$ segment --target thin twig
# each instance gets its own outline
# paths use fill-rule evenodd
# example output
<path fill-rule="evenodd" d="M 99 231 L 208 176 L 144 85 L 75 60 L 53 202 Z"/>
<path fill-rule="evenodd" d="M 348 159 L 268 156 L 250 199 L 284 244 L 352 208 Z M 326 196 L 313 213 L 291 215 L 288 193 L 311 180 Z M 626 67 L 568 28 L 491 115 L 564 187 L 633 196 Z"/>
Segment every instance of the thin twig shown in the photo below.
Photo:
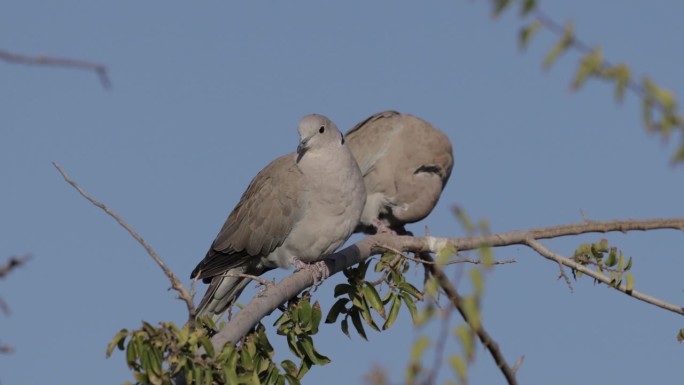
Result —
<path fill-rule="evenodd" d="M 563 278 L 568 286 L 570 290 L 571 293 L 575 291 L 572 285 L 571 281 L 568 276 L 564 269 L 563 265 L 560 263 L 558 263 L 559 269 L 559 276 L 556 278 L 559 279 Z"/>
<path fill-rule="evenodd" d="M 18 257 L 10 257 L 9 261 L 3 266 L 0 266 L 0 278 L 3 278 L 12 271 L 26 263 L 32 257 L 29 255 Z M 6 315 L 10 315 L 10 309 L 9 307 L 2 297 L 0 297 L 0 311 Z"/>
<path fill-rule="evenodd" d="M 541 255 L 546 258 L 573 269 L 581 272 L 605 284 L 610 286 L 611 282 L 610 278 L 570 259 L 553 252 L 534 239 L 530 238 L 526 242 L 527 245 L 536 251 Z M 684 308 L 680 306 L 674 305 L 633 289 L 628 290 L 625 284 L 613 287 L 617 290 L 637 299 L 641 300 L 647 303 L 684 316 Z"/>
<path fill-rule="evenodd" d="M 447 307 L 449 309 L 443 310 L 444 316 L 440 330 L 434 350 L 434 360 L 433 365 L 428 374 L 425 384 L 435 384 L 437 376 L 439 373 L 442 363 L 444 360 L 444 353 L 450 328 L 449 327 L 449 320 L 454 307 Z"/>
<path fill-rule="evenodd" d="M 401 257 L 418 263 L 425 264 L 434 264 L 442 266 L 463 263 L 479 264 L 483 264 L 484 262 L 475 259 L 463 258 L 451 261 L 443 262 L 438 262 L 436 261 L 432 262 L 425 260 L 417 258 L 411 257 L 394 248 L 384 245 L 378 246 L 385 249 L 388 251 L 392 252 Z M 490 264 L 494 265 L 505 264 L 517 263 L 517 260 L 513 259 L 508 259 L 510 260 L 495 261 Z"/>
<path fill-rule="evenodd" d="M 10 257 L 9 261 L 3 266 L 0 266 L 0 278 L 2 278 L 13 270 L 21 266 L 30 260 L 31 256 L 29 255 L 18 257 Z"/>
<path fill-rule="evenodd" d="M 168 267 L 165 263 L 145 240 L 117 214 L 106 206 L 101 202 L 92 197 L 81 188 L 76 182 L 69 178 L 62 168 L 56 162 L 51 162 L 68 184 L 72 186 L 86 199 L 94 205 L 102 210 L 113 218 L 141 245 L 160 267 L 171 282 L 172 288 L 179 293 L 179 298 L 185 302 L 189 315 L 189 321 L 193 322 L 195 314 L 195 309 L 192 296 L 185 288 L 177 277 Z"/>
<path fill-rule="evenodd" d="M 30 56 L 8 52 L 4 50 L 0 50 L 0 59 L 9 62 L 30 65 L 41 65 L 63 67 L 94 71 L 98 76 L 101 83 L 104 88 L 108 89 L 112 86 L 108 76 L 108 71 L 105 65 L 75 59 L 61 58 L 46 56 Z"/>

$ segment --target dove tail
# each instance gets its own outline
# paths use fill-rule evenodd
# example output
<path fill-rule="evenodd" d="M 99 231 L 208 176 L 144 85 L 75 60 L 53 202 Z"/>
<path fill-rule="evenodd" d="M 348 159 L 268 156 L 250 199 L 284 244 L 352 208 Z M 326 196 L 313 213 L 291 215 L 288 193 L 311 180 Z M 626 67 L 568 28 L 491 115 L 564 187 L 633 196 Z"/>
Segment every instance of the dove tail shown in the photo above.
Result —
<path fill-rule="evenodd" d="M 212 278 L 208 288 L 197 309 L 197 317 L 208 315 L 217 323 L 227 310 L 237 299 L 243 290 L 252 279 L 248 277 L 234 276 L 238 274 L 260 275 L 270 269 L 260 269 L 256 271 L 253 268 L 246 271 L 242 268 L 232 269 L 220 275 L 215 276 Z"/>

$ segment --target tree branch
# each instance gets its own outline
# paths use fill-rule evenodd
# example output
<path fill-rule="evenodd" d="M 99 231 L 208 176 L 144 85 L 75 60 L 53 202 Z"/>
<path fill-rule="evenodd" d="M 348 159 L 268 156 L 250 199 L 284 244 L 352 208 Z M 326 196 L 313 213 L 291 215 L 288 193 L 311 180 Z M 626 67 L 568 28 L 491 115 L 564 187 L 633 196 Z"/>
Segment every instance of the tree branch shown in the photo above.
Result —
<path fill-rule="evenodd" d="M 425 265 L 428 270 L 437 280 L 440 286 L 459 313 L 465 321 L 476 334 L 481 342 L 490 354 L 506 379 L 508 385 L 517 385 L 517 380 L 515 377 L 515 373 L 508 364 L 495 340 L 489 334 L 485 329 L 481 321 L 476 325 L 465 310 L 465 306 L 462 298 L 442 269 L 434 263 Z M 430 263 L 435 261 L 429 253 L 424 252 L 418 255 Z"/>
<path fill-rule="evenodd" d="M 470 250 L 485 246 L 496 247 L 520 244 L 529 246 L 528 240 L 546 239 L 588 233 L 643 231 L 659 229 L 669 229 L 684 230 L 684 218 L 670 218 L 668 219 L 597 221 L 586 221 L 582 223 L 556 226 L 462 238 L 450 238 L 395 236 L 384 234 L 370 236 L 324 259 L 330 276 L 356 264 L 372 255 L 380 254 L 389 247 L 398 250 L 410 251 L 415 253 L 428 252 L 438 252 L 448 246 L 460 251 Z M 246 334 L 265 316 L 269 314 L 279 306 L 305 289 L 313 285 L 313 279 L 310 274 L 304 271 L 299 271 L 284 279 L 276 285 L 268 288 L 246 306 L 218 333 L 212 339 L 217 349 L 229 341 L 237 341 Z"/>
<path fill-rule="evenodd" d="M 560 264 L 581 272 L 607 285 L 610 285 L 611 279 L 598 272 L 591 269 L 568 258 L 553 252 L 534 239 L 527 239 L 526 244 L 544 257 Z M 684 307 L 671 304 L 635 290 L 634 289 L 628 290 L 625 285 L 620 285 L 613 288 L 637 299 L 669 311 L 682 315 L 684 315 Z"/>
<path fill-rule="evenodd" d="M 26 263 L 31 257 L 30 255 L 26 255 L 21 257 L 10 257 L 9 261 L 3 266 L 0 266 L 0 278 L 4 278 L 8 274 L 15 269 Z M 0 297 L 0 310 L 7 315 L 10 311 L 9 307 L 2 297 Z M 1 345 L 0 347 L 0 352 L 8 352 L 3 350 Z M 6 348 L 11 349 L 11 346 Z"/>
<path fill-rule="evenodd" d="M 194 322 L 195 310 L 193 299 L 191 293 L 187 291 L 177 277 L 168 267 L 165 263 L 145 240 L 119 216 L 101 202 L 92 197 L 81 188 L 76 182 L 69 178 L 62 168 L 56 162 L 51 162 L 62 176 L 64 180 L 76 189 L 83 197 L 94 205 L 98 207 L 113 218 L 141 245 L 160 267 L 171 282 L 171 287 L 179 293 L 178 298 L 185 302 L 188 312 L 189 322 Z"/>
<path fill-rule="evenodd" d="M 373 255 L 381 254 L 389 248 L 417 253 L 430 252 L 436 253 L 446 247 L 461 251 L 476 249 L 485 246 L 495 247 L 519 244 L 530 246 L 529 240 L 546 239 L 588 233 L 595 233 L 639 231 L 666 229 L 684 230 L 684 218 L 669 218 L 667 219 L 597 221 L 585 221 L 580 223 L 492 234 L 462 238 L 449 238 L 398 236 L 379 234 L 367 237 L 352 245 L 327 257 L 324 261 L 330 276 L 358 263 Z M 225 343 L 237 341 L 244 336 L 264 317 L 297 294 L 313 285 L 313 276 L 305 271 L 298 271 L 282 280 L 276 285 L 268 287 L 230 320 L 212 339 L 212 343 L 218 352 Z M 437 265 L 426 265 L 432 267 Z"/>
<path fill-rule="evenodd" d="M 104 65 L 80 60 L 64 58 L 59 58 L 47 56 L 30 56 L 8 52 L 0 49 L 0 59 L 7 62 L 31 65 L 41 65 L 63 67 L 94 71 L 98 76 L 101 83 L 104 88 L 108 89 L 111 87 L 111 83 L 109 79 L 107 69 Z"/>
<path fill-rule="evenodd" d="M 26 255 L 21 257 L 10 257 L 9 261 L 3 266 L 0 266 L 0 278 L 2 278 L 16 268 L 26 263 L 31 257 L 30 255 Z"/>

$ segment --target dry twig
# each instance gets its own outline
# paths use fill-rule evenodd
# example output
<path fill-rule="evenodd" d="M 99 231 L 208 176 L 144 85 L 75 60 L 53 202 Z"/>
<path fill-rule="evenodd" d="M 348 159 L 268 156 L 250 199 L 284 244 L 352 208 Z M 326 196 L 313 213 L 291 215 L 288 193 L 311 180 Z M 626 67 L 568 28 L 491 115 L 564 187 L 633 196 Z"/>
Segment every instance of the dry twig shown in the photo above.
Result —
<path fill-rule="evenodd" d="M 41 65 L 63 67 L 94 71 L 98 76 L 101 83 L 104 88 L 108 89 L 111 87 L 111 83 L 109 79 L 107 69 L 104 65 L 75 59 L 61 58 L 46 56 L 30 56 L 8 52 L 4 50 L 0 50 L 0 59 L 9 62 L 30 65 Z"/>
<path fill-rule="evenodd" d="M 92 197 L 81 188 L 76 182 L 69 178 L 62 168 L 56 162 L 51 162 L 62 176 L 66 182 L 73 186 L 83 197 L 97 207 L 101 209 L 113 218 L 141 245 L 160 267 L 171 282 L 171 287 L 179 293 L 178 298 L 185 302 L 189 315 L 189 322 L 194 322 L 195 310 L 193 299 L 190 293 L 187 291 L 178 278 L 168 267 L 165 263 L 145 240 L 117 214 L 101 202 Z"/>

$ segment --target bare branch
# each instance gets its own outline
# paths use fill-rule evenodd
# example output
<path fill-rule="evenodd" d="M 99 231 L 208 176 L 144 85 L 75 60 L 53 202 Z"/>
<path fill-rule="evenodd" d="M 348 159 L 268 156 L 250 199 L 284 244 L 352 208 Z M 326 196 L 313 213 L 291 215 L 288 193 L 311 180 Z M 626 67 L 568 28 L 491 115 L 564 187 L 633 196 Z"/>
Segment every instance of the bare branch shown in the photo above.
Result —
<path fill-rule="evenodd" d="M 10 257 L 9 261 L 3 266 L 0 266 L 0 278 L 3 278 L 12 271 L 26 263 L 32 257 L 29 255 L 18 257 Z M 0 310 L 7 315 L 10 313 L 9 307 L 2 297 L 0 297 Z M 3 348 L 10 349 L 11 352 L 11 347 L 6 347 L 0 346 L 0 352 L 8 352 L 8 350 L 3 350 Z"/>
<path fill-rule="evenodd" d="M 553 252 L 534 239 L 530 239 L 525 242 L 541 255 L 546 258 L 581 272 L 607 285 L 610 285 L 611 279 L 598 272 L 595 271 L 568 258 Z M 637 299 L 669 311 L 682 315 L 684 315 L 684 308 L 680 306 L 674 305 L 635 290 L 628 290 L 625 285 L 618 285 L 615 289 Z"/>
<path fill-rule="evenodd" d="M 46 56 L 30 56 L 8 52 L 0 49 L 0 59 L 8 62 L 29 65 L 41 65 L 72 68 L 93 71 L 97 74 L 101 83 L 104 88 L 108 89 L 111 87 L 111 83 L 109 79 L 107 69 L 104 65 L 75 59 L 61 58 Z"/>
<path fill-rule="evenodd" d="M 465 310 L 464 301 L 439 265 L 429 263 L 426 267 L 432 276 L 436 278 L 440 286 L 459 313 L 465 321 L 475 333 L 481 342 L 490 354 L 506 379 L 507 383 L 511 385 L 517 384 L 517 380 L 515 377 L 515 373 L 508 364 L 495 340 L 489 334 L 485 329 L 481 322 L 475 323 L 470 318 Z M 419 254 L 422 259 L 423 257 L 426 261 L 435 262 L 430 253 L 424 252 Z"/>
<path fill-rule="evenodd" d="M 9 261 L 3 266 L 0 266 L 0 278 L 2 278 L 9 273 L 14 269 L 26 263 L 32 257 L 29 255 L 18 257 L 10 257 Z"/>
<path fill-rule="evenodd" d="M 195 310 L 193 299 L 191 295 L 185 288 L 177 277 L 168 267 L 165 263 L 144 239 L 118 215 L 101 202 L 92 197 L 81 188 L 76 182 L 69 178 L 62 168 L 56 162 L 51 162 L 62 176 L 66 182 L 73 186 L 82 196 L 94 205 L 98 207 L 113 218 L 141 245 L 160 267 L 171 282 L 171 287 L 179 293 L 179 298 L 185 302 L 189 315 L 189 322 L 194 322 Z"/>

